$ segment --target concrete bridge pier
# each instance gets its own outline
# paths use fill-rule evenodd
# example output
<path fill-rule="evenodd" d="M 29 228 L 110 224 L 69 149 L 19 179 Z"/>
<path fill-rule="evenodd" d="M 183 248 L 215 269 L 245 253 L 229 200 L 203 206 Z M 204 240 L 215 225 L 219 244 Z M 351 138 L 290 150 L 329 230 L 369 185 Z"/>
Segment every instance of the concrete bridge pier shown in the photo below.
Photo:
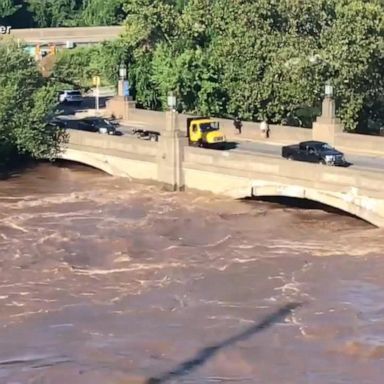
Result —
<path fill-rule="evenodd" d="M 112 98 L 106 102 L 106 108 L 109 116 L 114 116 L 118 119 L 126 120 L 126 121 L 130 119 L 132 114 L 136 108 L 136 102 L 130 96 L 126 97 L 118 95 Z"/>
<path fill-rule="evenodd" d="M 322 106 L 322 114 L 316 120 L 313 124 L 312 133 L 313 140 L 316 140 L 326 142 L 333 146 L 335 145 L 336 137 L 338 134 L 342 133 L 344 128 L 342 123 L 336 116 L 336 107 L 334 98 L 331 96 L 326 96 L 323 101 Z"/>
<path fill-rule="evenodd" d="M 166 126 L 165 131 L 163 131 L 159 139 L 158 156 L 157 162 L 158 166 L 158 181 L 165 184 L 166 188 L 174 191 L 184 190 L 185 183 L 184 181 L 183 170 L 184 152 L 185 148 L 188 144 L 188 140 L 184 132 L 181 132 L 178 128 L 178 112 L 171 110 L 166 112 L 165 116 L 166 122 Z"/>

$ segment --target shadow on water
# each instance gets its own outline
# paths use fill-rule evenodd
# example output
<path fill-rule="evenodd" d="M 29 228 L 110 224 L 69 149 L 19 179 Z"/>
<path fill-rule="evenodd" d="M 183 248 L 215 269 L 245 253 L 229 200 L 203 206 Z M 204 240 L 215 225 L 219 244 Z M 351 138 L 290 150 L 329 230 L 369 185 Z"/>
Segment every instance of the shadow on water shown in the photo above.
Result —
<path fill-rule="evenodd" d="M 262 321 L 250 327 L 236 335 L 230 337 L 216 344 L 207 347 L 201 350 L 191 359 L 181 363 L 174 369 L 160 376 L 149 378 L 146 382 L 146 384 L 161 384 L 165 382 L 188 374 L 199 367 L 204 364 L 221 350 L 221 349 L 226 348 L 237 342 L 247 339 L 255 334 L 264 330 L 272 326 L 286 317 L 295 309 L 303 305 L 300 303 L 290 303 L 264 318 Z"/>
<path fill-rule="evenodd" d="M 72 360 L 64 356 L 48 356 L 46 357 L 36 358 L 30 357 L 32 358 L 20 358 L 5 360 L 0 361 L 0 367 L 8 367 L 17 366 L 27 368 L 35 369 L 48 367 L 52 367 L 57 365 L 66 363 L 73 362 Z"/>
<path fill-rule="evenodd" d="M 275 204 L 280 207 L 297 208 L 303 210 L 320 210 L 325 212 L 342 216 L 354 218 L 365 222 L 365 220 L 350 213 L 334 207 L 315 201 L 303 198 L 299 198 L 282 196 L 262 196 L 258 197 L 248 197 L 241 200 L 247 203 L 251 204 L 254 202 L 264 202 L 268 203 Z"/>
<path fill-rule="evenodd" d="M 27 157 L 21 157 L 16 159 L 11 162 L 3 169 L 0 168 L 0 181 L 4 181 L 22 176 L 26 171 L 32 170 L 38 166 L 38 161 L 31 159 Z"/>
<path fill-rule="evenodd" d="M 69 169 L 73 171 L 83 171 L 92 172 L 96 174 L 100 174 L 108 176 L 110 176 L 102 170 L 96 167 L 83 163 L 71 160 L 61 159 L 54 159 L 53 161 L 47 160 L 40 160 L 41 165 L 42 164 L 48 164 L 55 167 Z"/>

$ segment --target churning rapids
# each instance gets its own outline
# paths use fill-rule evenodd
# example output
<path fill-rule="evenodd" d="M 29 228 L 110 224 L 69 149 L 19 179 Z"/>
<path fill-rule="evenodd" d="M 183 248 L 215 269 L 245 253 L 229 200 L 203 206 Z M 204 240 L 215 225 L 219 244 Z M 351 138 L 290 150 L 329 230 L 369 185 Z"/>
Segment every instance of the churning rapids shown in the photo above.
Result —
<path fill-rule="evenodd" d="M 192 192 L 180 193 L 165 192 L 155 185 L 133 183 L 126 179 L 114 178 L 89 168 L 71 165 L 54 166 L 42 164 L 0 184 L 0 384 L 11 384 L 253 383 L 268 384 L 381 384 L 384 370 L 384 254 L 383 232 L 358 219 L 317 210 L 303 210 L 265 202 L 239 201 Z"/>

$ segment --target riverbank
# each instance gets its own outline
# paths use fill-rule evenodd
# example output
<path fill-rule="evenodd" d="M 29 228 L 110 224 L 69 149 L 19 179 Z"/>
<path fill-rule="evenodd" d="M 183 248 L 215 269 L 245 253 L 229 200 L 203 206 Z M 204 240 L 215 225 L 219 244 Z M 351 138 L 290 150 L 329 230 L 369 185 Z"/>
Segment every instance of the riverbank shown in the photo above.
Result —
<path fill-rule="evenodd" d="M 0 180 L 6 180 L 16 174 L 18 174 L 27 169 L 35 166 L 39 163 L 37 161 L 26 155 L 21 155 L 15 151 L 4 154 L 4 152 L 0 152 L 0 159 L 1 157 L 0 166 Z"/>

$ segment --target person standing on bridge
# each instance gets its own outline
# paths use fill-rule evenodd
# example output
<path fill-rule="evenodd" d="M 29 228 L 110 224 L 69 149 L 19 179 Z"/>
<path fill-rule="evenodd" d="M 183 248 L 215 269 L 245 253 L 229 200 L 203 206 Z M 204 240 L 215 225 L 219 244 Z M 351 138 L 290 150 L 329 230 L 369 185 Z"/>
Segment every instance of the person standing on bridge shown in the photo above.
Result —
<path fill-rule="evenodd" d="M 242 127 L 242 123 L 240 118 L 237 116 L 236 116 L 233 122 L 233 124 L 235 128 L 238 132 L 238 134 L 241 134 Z"/>
<path fill-rule="evenodd" d="M 260 124 L 260 129 L 261 137 L 264 138 L 269 138 L 270 131 L 269 126 L 266 120 L 267 119 L 263 119 L 263 120 Z"/>

